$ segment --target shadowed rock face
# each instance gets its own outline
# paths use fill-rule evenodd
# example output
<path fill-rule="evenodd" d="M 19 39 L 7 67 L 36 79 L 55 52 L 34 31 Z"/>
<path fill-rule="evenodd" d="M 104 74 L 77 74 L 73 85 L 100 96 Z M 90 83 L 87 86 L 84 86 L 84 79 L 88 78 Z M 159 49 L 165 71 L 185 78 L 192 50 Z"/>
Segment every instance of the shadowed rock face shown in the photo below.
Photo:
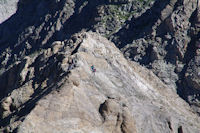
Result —
<path fill-rule="evenodd" d="M 18 1 L 18 11 L 0 25 L 0 99 L 1 103 L 0 112 L 0 128 L 6 132 L 28 132 L 29 128 L 35 132 L 39 132 L 60 131 L 66 128 L 73 132 L 80 130 L 84 132 L 94 131 L 99 132 L 120 132 L 124 133 L 135 132 L 185 132 L 197 132 L 199 127 L 196 124 L 192 125 L 196 120 L 195 116 L 188 110 L 190 110 L 184 102 L 179 99 L 177 104 L 165 104 L 170 98 L 161 100 L 168 92 L 168 88 L 176 92 L 189 103 L 194 111 L 199 113 L 199 93 L 199 51 L 199 1 L 195 0 L 159 0 L 155 1 L 149 0 L 129 0 L 111 0 L 107 1 L 95 0 L 50 0 L 52 1 L 41 0 L 29 1 L 23 0 Z M 140 67 L 134 63 L 129 63 L 125 65 L 127 61 L 122 57 L 115 59 L 120 64 L 115 64 L 113 54 L 105 51 L 119 51 L 109 41 L 108 45 L 113 47 L 110 49 L 100 43 L 98 38 L 105 39 L 99 36 L 104 36 L 115 44 L 127 59 L 138 62 L 149 69 L 160 78 L 163 82 L 159 81 L 152 73 L 150 81 L 146 79 L 148 71 Z M 66 97 L 62 98 L 61 93 L 70 96 L 75 93 L 73 87 L 83 88 L 84 92 L 78 93 L 76 99 L 72 100 L 70 105 L 63 105 L 62 100 L 66 101 L 71 100 Z M 157 90 L 148 92 L 137 92 L 138 88 L 144 88 L 154 77 L 159 84 L 152 83 L 150 86 Z M 82 77 L 91 75 L 89 68 L 93 60 L 103 59 L 96 63 L 97 72 L 87 80 Z M 57 103 L 61 101 L 60 110 L 56 110 L 56 103 L 52 104 L 54 107 L 46 107 L 44 103 L 40 102 L 41 100 L 51 105 L 51 96 L 56 98 Z M 135 73 L 143 73 L 138 77 L 133 78 L 130 74 L 129 69 L 122 70 L 125 66 Z M 91 33 L 77 34 L 73 34 L 82 31 L 93 31 L 100 35 L 95 35 Z M 95 91 L 94 93 L 84 84 L 91 83 Z M 80 101 L 80 97 L 87 97 L 83 107 Z M 0 6 L 0 12 L 13 6 Z M 64 126 L 66 119 L 72 121 L 66 125 L 74 126 L 69 128 Z M 141 76 L 145 83 L 136 82 L 135 80 Z M 42 114 L 46 108 L 52 115 Z M 171 93 L 165 97 L 178 97 Z M 105 68 L 101 70 L 100 75 L 96 75 L 101 67 Z M 39 119 L 38 124 L 34 123 L 34 119 Z M 159 86 L 164 86 L 162 82 L 169 87 L 156 87 Z M 62 120 L 58 125 L 53 120 L 57 121 Z M 159 90 L 161 97 L 156 97 Z M 167 92 L 164 91 L 156 88 L 164 88 Z M 192 116 L 191 117 L 191 123 L 189 119 L 185 116 Z M 172 99 L 172 103 L 176 102 L 176 98 Z M 91 46 L 87 46 L 84 42 L 86 41 Z M 166 107 L 163 112 L 161 105 Z M 8 3 L 17 3 L 10 1 L 4 1 Z M 80 102 L 80 108 L 75 105 Z M 34 125 L 40 128 L 34 128 L 30 125 Z M 102 87 L 106 93 L 100 91 Z M 91 94 L 100 94 L 96 97 Z M 97 65 L 106 63 L 106 67 L 102 65 Z M 45 126 L 53 128 L 44 129 Z M 36 117 L 41 113 L 41 118 Z M 49 121 L 43 124 L 41 124 L 48 119 Z M 159 122 L 161 126 L 154 124 Z M 124 99 L 128 100 L 124 104 Z M 78 113 L 77 108 L 81 110 Z M 184 116 L 180 115 L 182 113 L 186 115 Z M 102 49 L 98 47 L 102 45 Z M 86 103 L 90 103 L 87 107 Z M 90 43 L 90 41 L 97 44 Z M 93 112 L 89 109 L 92 108 Z M 183 112 L 178 109 L 179 107 Z"/>

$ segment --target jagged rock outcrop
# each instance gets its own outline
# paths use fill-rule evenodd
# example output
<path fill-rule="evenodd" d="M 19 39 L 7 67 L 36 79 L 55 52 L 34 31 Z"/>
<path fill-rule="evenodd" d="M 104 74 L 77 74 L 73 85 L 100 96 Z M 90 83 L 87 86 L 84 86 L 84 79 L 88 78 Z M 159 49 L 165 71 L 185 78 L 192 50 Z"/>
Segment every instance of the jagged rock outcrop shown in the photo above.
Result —
<path fill-rule="evenodd" d="M 185 0 L 183 1 L 172 0 L 164 2 L 156 1 L 153 7 L 148 11 L 141 16 L 136 19 L 132 19 L 129 24 L 130 29 L 129 27 L 126 31 L 126 28 L 122 29 L 117 35 L 119 39 L 116 39 L 116 43 L 121 42 L 120 46 L 124 52 L 126 56 L 145 65 L 154 71 L 165 83 L 172 86 L 176 88 L 176 82 L 182 77 L 178 77 L 182 71 L 184 67 L 183 67 L 188 60 L 190 60 L 195 53 L 190 47 L 194 48 L 194 44 L 190 44 L 190 40 L 194 41 L 193 40 L 194 36 L 188 35 L 191 29 L 191 18 L 193 14 L 197 8 L 197 1 L 189 1 Z M 155 64 L 157 67 L 161 66 L 159 70 L 165 67 L 170 70 L 169 72 L 164 70 L 164 74 L 158 75 L 159 71 L 154 68 Z M 176 77 L 170 75 L 172 70 L 174 76 L 175 74 Z M 132 51 L 137 51 L 136 53 L 132 53 Z M 123 31 L 124 35 L 121 35 Z M 129 43 L 129 45 L 125 44 Z"/>
<path fill-rule="evenodd" d="M 75 35 L 70 39 L 63 42 L 54 42 L 54 48 L 42 49 L 40 53 L 27 56 L 26 59 L 31 57 L 31 59 L 25 63 L 24 68 L 17 72 L 20 75 L 26 76 L 24 83 L 14 90 L 11 91 L 1 102 L 1 113 L 5 114 L 1 116 L 1 123 L 2 129 L 6 132 L 16 132 L 25 133 L 29 132 L 40 133 L 46 133 L 67 132 L 71 133 L 80 132 L 87 132 L 109 133 L 113 132 L 120 133 L 150 133 L 156 132 L 160 133 L 179 132 L 198 133 L 200 129 L 199 122 L 200 121 L 196 114 L 192 113 L 190 107 L 170 89 L 159 80 L 153 73 L 133 62 L 127 61 L 114 44 L 97 34 L 91 33 L 80 33 Z M 95 65 L 96 70 L 95 74 L 91 70 L 91 65 Z M 28 72 L 30 74 L 25 74 L 26 67 Z"/>
<path fill-rule="evenodd" d="M 192 104 L 194 103 L 187 99 L 192 96 L 198 104 L 199 98 L 194 95 L 200 94 L 200 92 L 195 92 L 193 95 L 190 90 L 196 89 L 192 87 L 188 88 L 189 85 L 185 84 L 186 79 L 185 75 L 190 62 L 194 61 L 194 59 L 198 52 L 195 50 L 199 49 L 199 22 L 199 0 L 182 0 L 184 1 L 173 0 L 161 1 L 157 0 L 149 10 L 148 10 L 140 16 L 135 18 L 134 17 L 123 26 L 119 31 L 114 34 L 111 38 L 119 48 L 123 51 L 125 56 L 144 65 L 148 68 L 152 70 L 164 83 L 171 86 L 171 88 L 187 101 Z"/>

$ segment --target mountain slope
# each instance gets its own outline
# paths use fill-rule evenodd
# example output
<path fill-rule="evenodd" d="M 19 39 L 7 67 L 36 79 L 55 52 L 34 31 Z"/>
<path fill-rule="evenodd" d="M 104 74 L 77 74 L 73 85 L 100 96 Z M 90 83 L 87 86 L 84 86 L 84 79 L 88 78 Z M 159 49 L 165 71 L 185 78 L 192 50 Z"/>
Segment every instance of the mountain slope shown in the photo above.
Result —
<path fill-rule="evenodd" d="M 192 132 L 198 132 L 199 128 L 197 124 L 199 119 L 195 114 L 191 113 L 190 106 L 197 115 L 200 111 L 200 93 L 199 89 L 200 83 L 200 71 L 199 67 L 200 57 L 200 49 L 199 31 L 200 15 L 199 0 L 110 0 L 106 1 L 102 0 L 36 0 L 32 1 L 28 0 L 19 0 L 16 13 L 9 18 L 0 25 L 0 125 L 1 130 L 7 132 L 27 132 L 32 129 L 35 132 L 50 131 L 66 129 L 76 131 L 78 127 L 83 132 L 95 131 L 104 132 L 133 132 L 131 127 L 135 127 L 134 132 Z M 135 61 L 151 70 L 154 74 L 136 64 L 130 61 Z M 93 64 L 97 70 L 96 74 L 92 74 L 90 68 Z M 111 41 L 119 48 L 119 50 L 112 44 L 100 36 L 100 35 L 105 37 Z M 77 127 L 65 127 L 65 120 L 69 120 L 68 125 L 73 125 Z M 92 33 L 78 33 L 81 31 L 92 31 L 98 33 L 97 35 Z M 190 107 L 182 100 L 174 93 L 178 93 L 185 101 L 189 103 Z M 64 120 L 57 125 L 53 120 Z M 9 7 L 0 8 L 0 12 L 2 12 Z M 119 51 L 120 50 L 126 58 L 125 60 Z M 40 119 L 34 114 L 41 115 Z M 48 121 L 42 125 L 41 121 Z M 50 128 L 44 129 L 45 125 Z M 67 94 L 67 97 L 60 94 Z M 41 111 L 46 108 L 48 111 Z M 70 103 L 66 105 L 66 100 Z M 60 110 L 56 110 L 58 105 Z M 38 122 L 33 121 L 37 118 Z M 94 88 L 93 92 L 90 88 Z M 82 97 L 84 101 L 80 101 Z M 64 112 L 65 108 L 68 112 Z M 155 73 L 159 79 L 154 75 Z"/>
<path fill-rule="evenodd" d="M 200 69 L 191 68 L 189 64 L 195 63 L 195 58 L 199 58 L 199 42 L 199 13 L 198 0 L 185 0 L 181 1 L 177 0 L 133 0 L 127 1 L 119 0 L 113 1 L 91 0 L 62 0 L 58 1 L 56 0 L 48 1 L 42 0 L 28 1 L 20 0 L 18 4 L 18 10 L 13 16 L 0 25 L 0 73 L 4 73 L 8 68 L 12 64 L 16 61 L 23 58 L 28 55 L 46 47 L 50 47 L 55 40 L 64 40 L 71 37 L 72 34 L 79 32 L 82 30 L 90 30 L 99 33 L 115 43 L 117 47 L 121 50 L 128 59 L 138 62 L 153 71 L 164 83 L 168 85 L 192 106 L 197 113 L 199 112 L 199 91 L 196 87 L 196 83 L 199 87 L 199 82 L 193 82 L 186 72 L 192 69 L 196 69 L 189 75 L 196 75 L 197 80 L 200 80 L 198 74 Z"/>
<path fill-rule="evenodd" d="M 54 132 L 52 133 L 61 132 L 87 132 L 108 133 L 112 132 L 121 133 L 152 133 L 156 132 L 160 133 L 179 132 L 181 131 L 191 133 L 198 133 L 200 129 L 199 124 L 199 118 L 191 111 L 190 107 L 171 90 L 165 85 L 151 72 L 135 63 L 127 61 L 116 47 L 109 41 L 97 34 L 91 33 L 80 33 L 73 36 L 70 40 L 63 42 L 55 42 L 51 52 L 50 49 L 42 51 L 41 53 L 32 57 L 33 61 L 25 63 L 24 68 L 28 68 L 28 75 L 37 74 L 36 70 L 40 70 L 36 77 L 44 77 L 38 74 L 42 74 L 48 75 L 47 78 L 35 81 L 27 80 L 23 86 L 13 91 L 10 96 L 5 99 L 4 105 L 13 106 L 14 102 L 9 104 L 8 99 L 12 99 L 16 102 L 18 100 L 19 107 L 15 110 L 7 110 L 7 112 L 12 111 L 8 116 L 4 118 L 4 122 L 8 121 L 12 122 L 5 125 L 5 129 L 22 133 L 33 132 L 37 133 Z M 66 50 L 72 40 L 77 40 L 73 42 L 74 50 L 70 52 Z M 95 74 L 90 70 L 92 64 L 96 69 Z M 51 62 L 50 66 L 45 62 L 47 59 Z M 22 69 L 20 75 L 23 75 L 25 69 Z M 31 86 L 39 86 L 35 89 Z M 48 57 L 49 53 L 53 54 Z M 4 115 L 7 114 L 5 110 Z"/>

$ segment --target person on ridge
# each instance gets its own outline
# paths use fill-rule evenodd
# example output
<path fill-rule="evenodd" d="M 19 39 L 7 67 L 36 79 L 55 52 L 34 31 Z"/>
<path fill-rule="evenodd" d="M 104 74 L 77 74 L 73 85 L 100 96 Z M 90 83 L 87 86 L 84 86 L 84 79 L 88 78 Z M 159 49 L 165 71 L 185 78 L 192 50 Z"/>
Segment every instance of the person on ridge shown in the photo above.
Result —
<path fill-rule="evenodd" d="M 93 64 L 91 67 L 91 71 L 95 74 L 96 70 Z"/>

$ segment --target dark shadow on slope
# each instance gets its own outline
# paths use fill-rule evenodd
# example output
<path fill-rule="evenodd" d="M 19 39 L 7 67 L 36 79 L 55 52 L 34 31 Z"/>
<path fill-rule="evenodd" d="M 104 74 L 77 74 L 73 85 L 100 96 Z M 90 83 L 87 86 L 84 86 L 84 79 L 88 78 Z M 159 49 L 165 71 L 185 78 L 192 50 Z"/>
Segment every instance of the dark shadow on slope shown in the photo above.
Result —
<path fill-rule="evenodd" d="M 84 29 L 87 30 L 89 30 L 93 24 L 94 25 L 96 23 L 94 19 L 97 14 L 96 6 L 100 4 L 101 3 L 97 0 L 87 1 L 89 0 L 78 0 L 75 6 L 73 15 L 64 23 L 63 28 L 59 31 L 56 32 L 48 42 L 48 44 L 50 44 L 54 41 L 57 40 L 61 40 L 68 39 L 75 33 L 77 33 Z M 88 3 L 85 6 L 84 5 L 83 7 L 84 3 Z"/>
<path fill-rule="evenodd" d="M 133 18 L 131 19 L 133 20 L 125 22 L 127 23 L 125 24 L 130 26 L 129 27 L 127 30 L 126 26 L 117 32 L 114 36 L 119 37 L 115 40 L 111 40 L 116 43 L 119 48 L 121 48 L 125 46 L 126 44 L 130 43 L 134 40 L 141 38 L 148 35 L 152 32 L 152 27 L 155 23 L 160 17 L 161 15 L 161 11 L 165 8 L 168 3 L 169 5 L 170 0 L 157 0 L 151 8 L 149 9 L 139 17 L 137 18 Z"/>
<path fill-rule="evenodd" d="M 177 92 L 180 97 L 187 101 L 187 96 L 185 92 L 185 88 L 184 90 L 185 86 L 184 88 L 185 84 L 185 79 L 184 81 L 186 71 L 188 66 L 189 60 L 190 62 L 189 58 L 193 59 L 191 57 L 193 56 L 189 55 L 194 53 L 192 52 L 191 53 L 188 49 L 187 51 L 189 52 L 186 52 L 189 57 L 188 59 L 187 57 L 187 62 L 182 71 L 181 71 L 179 75 L 179 79 L 181 82 L 178 81 L 176 84 L 177 84 Z M 191 49 L 192 50 L 193 52 L 193 49 Z"/>
<path fill-rule="evenodd" d="M 38 0 L 31 1 L 31 0 L 26 1 L 22 0 L 20 0 L 18 4 L 18 8 L 17 12 L 6 21 L 1 24 L 0 27 L 0 54 L 5 51 L 6 48 L 10 48 L 12 50 L 10 53 L 11 56 L 8 61 L 5 67 L 0 65 L 0 70 L 4 67 L 6 70 L 9 65 L 13 63 L 17 60 L 24 60 L 19 57 L 24 55 L 20 54 L 24 52 L 27 54 L 34 53 L 35 51 L 39 51 L 39 49 L 41 42 L 47 33 L 49 31 L 44 29 L 46 28 L 41 27 L 41 31 L 39 37 L 41 38 L 33 38 L 37 36 L 35 31 L 34 30 L 40 27 L 42 23 L 47 22 L 43 25 L 47 27 L 50 23 L 55 21 L 58 16 L 56 16 L 47 21 L 46 20 L 45 16 L 48 14 L 54 14 L 58 11 L 57 8 L 62 7 L 65 3 L 65 1 L 63 0 L 55 5 L 54 1 Z M 9 78 L 13 79 L 17 82 L 19 78 L 20 67 L 22 67 L 19 65 L 15 65 L 1 75 L 0 76 L 0 82 L 1 84 L 0 89 L 1 93 L 0 96 L 0 100 L 11 92 L 14 91 L 12 90 L 18 86 L 12 86 L 8 87 L 8 85 L 15 85 L 15 82 L 14 84 L 10 83 L 7 81 L 10 71 L 14 71 L 12 72 L 14 76 Z M 34 26 L 35 28 L 31 33 L 31 34 L 26 35 L 28 29 L 26 28 Z M 31 48 L 32 47 L 30 51 L 25 48 L 25 44 L 27 41 L 31 44 Z M 0 62 L 4 61 L 4 57 L 0 57 Z"/>
<path fill-rule="evenodd" d="M 12 16 L 7 20 L 0 25 L 0 53 L 3 52 L 6 47 L 10 47 L 12 50 L 14 47 L 14 45 L 18 43 L 18 38 L 20 34 L 24 31 L 24 29 L 30 26 L 35 26 L 35 27 L 39 26 L 40 21 L 38 24 L 36 17 L 33 16 L 33 13 L 36 13 L 37 9 L 38 11 L 37 6 L 39 5 L 39 1 L 35 0 L 37 1 L 31 1 L 25 5 L 21 5 L 17 6 L 19 7 L 15 14 Z M 37 16 L 39 18 L 43 16 L 45 14 L 47 14 L 48 10 L 46 9 L 41 10 L 41 14 L 37 14 L 34 16 Z M 20 0 L 19 3 L 21 3 Z M 43 3 L 42 1 L 41 3 Z"/>
<path fill-rule="evenodd" d="M 58 67 L 60 61 L 56 61 L 52 66 L 51 63 L 51 59 L 52 59 L 56 58 L 53 56 L 49 61 L 48 59 L 49 64 L 45 70 L 48 68 L 49 70 L 49 74 L 47 75 L 43 75 L 43 70 L 42 72 L 37 69 L 36 68 L 35 75 L 38 75 L 38 77 L 34 77 L 33 82 L 34 85 L 35 83 L 39 84 L 39 86 L 34 92 L 30 99 L 31 100 L 29 100 L 16 109 L 17 108 L 10 109 L 13 111 L 12 114 L 1 120 L 0 121 L 0 126 L 4 127 L 8 126 L 13 118 L 14 117 L 16 118 L 15 121 L 23 121 L 27 115 L 31 112 L 39 100 L 41 99 L 53 91 L 58 89 L 63 85 L 58 85 L 59 81 L 60 81 L 66 77 L 70 74 L 70 71 L 66 72 L 61 75 L 60 76 L 61 71 Z M 41 83 L 46 79 L 50 79 L 47 82 L 47 87 L 43 89 Z M 37 66 L 39 64 L 32 64 Z M 39 80 L 39 77 L 43 77 L 45 78 L 40 78 Z M 40 74 L 41 72 L 42 74 L 41 76 Z M 39 73 L 39 76 L 38 74 Z"/>
<path fill-rule="evenodd" d="M 20 64 L 15 65 L 7 71 L 1 75 L 0 74 L 0 79 L 1 83 L 0 90 L 1 94 L 0 92 L 0 101 L 11 92 L 13 91 L 13 87 L 14 89 L 17 85 L 18 86 L 20 79 L 20 75 L 19 75 L 22 70 L 22 68 L 23 68 L 25 64 L 24 63 L 20 63 Z"/>
<path fill-rule="evenodd" d="M 51 29 L 51 25 L 52 23 L 56 23 L 58 18 L 59 18 L 59 13 L 56 12 L 59 12 L 65 6 L 66 2 L 65 0 L 61 0 L 60 2 L 55 3 L 55 1 L 48 1 L 44 0 L 40 1 L 41 0 L 28 1 L 20 0 L 17 12 L 6 21 L 1 24 L 0 27 L 0 54 L 6 50 L 8 48 L 12 49 L 11 50 L 10 54 L 11 56 L 8 61 L 7 65 L 2 67 L 6 67 L 7 67 L 14 62 L 24 56 L 35 52 L 39 50 L 39 48 L 43 47 L 42 42 L 46 37 Z M 31 47 L 31 49 L 27 48 L 27 42 Z M 4 58 L 0 58 L 0 62 L 1 62 L 5 59 Z M 68 16 L 72 12 L 67 12 Z M 51 16 L 53 17 L 48 17 Z"/>
<path fill-rule="evenodd" d="M 80 13 L 79 8 L 80 7 L 76 8 L 75 7 L 75 12 L 71 17 L 68 22 L 64 25 L 64 30 L 65 34 L 69 37 L 73 34 L 78 32 L 82 30 L 83 29 L 89 30 L 93 28 L 91 27 L 97 23 L 97 21 L 95 21 L 95 18 L 98 14 L 97 8 L 96 8 L 97 6 L 102 4 L 102 1 L 96 0 L 91 0 L 93 1 L 88 0 L 88 3 L 81 11 Z M 72 28 L 73 26 L 73 30 Z"/>
<path fill-rule="evenodd" d="M 198 12 L 197 9 L 192 13 L 192 14 L 189 20 L 191 24 L 192 27 L 195 27 L 196 17 Z"/>
<path fill-rule="evenodd" d="M 21 57 L 33 53 L 41 48 L 50 47 L 53 41 L 58 40 L 62 40 L 70 38 L 71 35 L 80 31 L 83 29 L 90 29 L 92 25 L 96 23 L 94 19 L 97 13 L 96 6 L 103 3 L 98 0 L 87 1 L 89 0 L 76 0 L 74 7 L 66 7 L 72 9 L 67 9 L 66 13 L 69 17 L 64 24 L 62 24 L 63 28 L 58 31 L 54 31 L 52 36 L 48 39 L 46 43 L 42 45 L 42 43 L 46 38 L 48 38 L 52 23 L 57 23 L 58 18 L 60 17 L 58 12 L 62 10 L 66 4 L 66 0 L 62 0 L 58 3 L 55 3 L 43 0 L 42 1 L 36 0 L 34 1 L 27 2 L 24 4 L 22 4 L 14 15 L 6 21 L 0 25 L 0 54 L 5 51 L 5 49 L 9 47 L 12 51 L 11 52 L 11 56 L 9 59 L 6 67 L 7 67 Z M 26 49 L 27 41 L 31 45 L 31 49 Z M 48 14 L 54 17 L 48 18 Z M 4 60 L 0 58 L 0 63 Z M 83 6 L 85 2 L 89 3 Z M 82 9 L 80 12 L 80 7 Z M 33 27 L 33 29 L 30 28 Z"/>
<path fill-rule="evenodd" d="M 192 38 L 189 44 L 188 45 L 183 61 L 183 62 L 185 65 L 183 69 L 179 75 L 179 80 L 181 80 L 180 84 L 178 81 L 177 84 L 177 92 L 180 97 L 187 101 L 187 97 L 188 95 L 186 91 L 187 86 L 185 89 L 186 84 L 185 83 L 185 74 L 187 70 L 189 62 L 195 57 L 196 53 L 196 49 L 197 49 L 195 45 L 196 39 L 197 41 L 197 36 L 196 36 L 192 37 Z"/>
<path fill-rule="evenodd" d="M 60 55 L 56 54 L 52 56 L 46 60 L 41 60 L 43 53 L 36 58 L 34 63 L 29 66 L 34 68 L 34 75 L 38 75 L 30 79 L 33 81 L 31 85 L 40 85 L 34 91 L 34 93 L 29 97 L 31 98 L 19 107 L 12 107 L 12 103 L 9 109 L 13 112 L 10 115 L 5 118 L 0 120 L 0 127 L 5 127 L 10 125 L 11 124 L 11 120 L 18 121 L 23 121 L 26 117 L 34 108 L 38 101 L 53 91 L 59 91 L 59 90 L 63 83 L 66 83 L 71 69 L 75 68 L 77 66 L 72 67 L 68 66 L 67 72 L 63 71 L 62 66 L 61 68 L 61 63 L 65 57 L 61 53 Z M 24 84 L 21 85 L 14 88 L 12 88 L 8 91 L 7 91 L 5 95 L 7 95 L 13 91 L 13 89 L 19 88 L 23 86 Z M 43 88 L 42 84 L 46 79 L 47 81 L 47 87 Z M 45 63 L 45 68 L 43 69 L 39 69 L 44 65 Z M 68 55 L 72 55 L 74 51 L 70 51 L 72 52 Z M 20 74 L 20 71 L 17 71 L 16 74 Z M 78 44 L 77 49 L 79 46 Z M 76 50 L 76 48 L 73 49 Z M 17 131 L 17 129 L 14 130 Z M 2 100 L 1 98 L 0 101 Z"/>
<path fill-rule="evenodd" d="M 6 127 L 7 126 L 10 124 L 10 120 L 14 117 L 12 116 L 17 116 L 17 120 L 16 118 L 15 121 L 23 121 L 27 115 L 31 112 L 36 105 L 38 101 L 50 93 L 54 90 L 56 90 L 56 89 L 61 87 L 63 85 L 58 86 L 55 84 L 48 84 L 48 87 L 44 89 L 41 89 L 41 86 L 37 89 L 31 97 L 33 97 L 25 103 L 18 108 L 21 110 L 17 110 L 13 113 L 5 118 L 1 120 L 0 121 L 0 126 Z M 63 78 L 63 77 L 68 75 L 68 73 L 64 74 L 61 78 Z"/>
<path fill-rule="evenodd" d="M 15 65 L 7 71 L 2 75 L 0 75 L 0 81 L 2 81 L 2 83 L 0 87 L 0 101 L 6 96 L 7 96 L 14 90 L 21 87 L 30 80 L 34 81 L 33 82 L 33 84 L 38 84 L 42 83 L 45 79 L 49 79 L 50 78 L 55 79 L 56 75 L 53 75 L 52 77 L 52 73 L 56 73 L 57 74 L 62 73 L 61 69 L 59 66 L 58 68 L 60 61 L 61 63 L 64 57 L 61 53 L 61 55 L 53 55 L 53 56 L 49 58 L 45 58 L 42 53 L 35 59 L 34 63 L 29 66 L 30 69 L 30 67 L 34 68 L 34 77 L 30 79 L 29 76 L 30 72 L 27 73 L 25 81 L 22 82 L 21 79 L 22 78 L 20 75 L 22 72 L 27 62 L 26 62 L 27 60 L 25 59 L 21 61 L 21 63 Z M 45 65 L 45 69 L 39 69 L 43 67 L 44 67 Z M 43 59 L 45 60 L 42 60 Z"/>
<path fill-rule="evenodd" d="M 193 33 L 193 30 L 190 34 L 191 38 L 191 40 L 188 45 L 186 52 L 184 56 L 183 63 L 185 63 L 186 64 L 183 69 L 179 75 L 179 80 L 182 82 L 178 82 L 176 83 L 177 85 L 177 92 L 180 97 L 187 101 L 187 96 L 190 95 L 191 95 L 191 93 L 190 89 L 188 92 L 188 88 L 189 88 L 186 84 L 185 78 L 185 74 L 187 70 L 189 62 L 195 57 L 197 48 L 195 45 L 196 41 L 200 38 L 200 32 L 197 34 Z M 191 24 L 191 27 L 195 27 L 196 18 L 197 14 L 197 8 L 192 14 L 189 20 Z M 195 94 L 197 93 L 194 90 L 192 93 Z M 188 94 L 189 92 L 190 94 Z"/>

